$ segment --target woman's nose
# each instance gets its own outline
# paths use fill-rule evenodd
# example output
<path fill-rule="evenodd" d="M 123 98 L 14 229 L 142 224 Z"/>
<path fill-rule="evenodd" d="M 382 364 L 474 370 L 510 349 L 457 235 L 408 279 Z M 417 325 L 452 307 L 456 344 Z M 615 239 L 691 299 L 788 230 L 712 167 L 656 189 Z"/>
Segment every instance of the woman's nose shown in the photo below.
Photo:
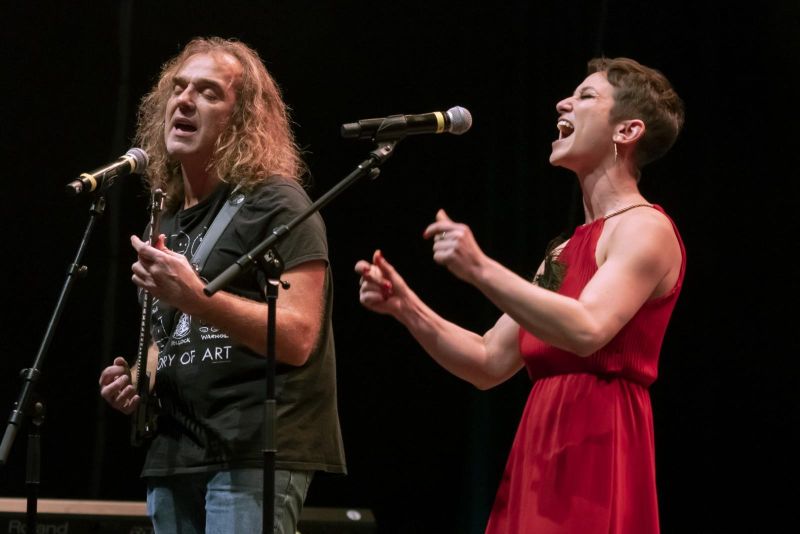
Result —
<path fill-rule="evenodd" d="M 556 108 L 557 112 L 562 113 L 567 112 L 571 110 L 571 97 L 567 97 L 556 104 Z"/>

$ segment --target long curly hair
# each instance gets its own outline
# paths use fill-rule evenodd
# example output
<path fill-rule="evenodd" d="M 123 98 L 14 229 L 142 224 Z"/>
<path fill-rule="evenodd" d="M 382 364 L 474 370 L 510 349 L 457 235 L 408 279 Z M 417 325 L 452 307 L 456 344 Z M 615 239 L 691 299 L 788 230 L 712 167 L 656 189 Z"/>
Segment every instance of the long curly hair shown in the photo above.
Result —
<path fill-rule="evenodd" d="M 645 66 L 632 59 L 623 57 L 613 58 L 600 57 L 589 60 L 587 73 L 604 72 L 609 82 L 614 88 L 614 105 L 611 111 L 611 122 L 635 118 L 641 119 L 646 125 L 645 133 L 636 149 L 636 163 L 639 168 L 663 156 L 673 145 L 684 123 L 684 104 L 668 80 L 660 71 Z"/>
<path fill-rule="evenodd" d="M 246 190 L 274 175 L 279 175 L 300 181 L 306 170 L 291 128 L 289 112 L 277 84 L 267 71 L 257 52 L 238 40 L 209 37 L 192 39 L 179 54 L 164 64 L 158 80 L 149 93 L 142 98 L 138 111 L 135 141 L 149 156 L 147 181 L 152 191 L 160 187 L 167 195 L 167 205 L 174 208 L 182 201 L 184 192 L 180 163 L 168 155 L 164 138 L 166 105 L 173 90 L 174 77 L 187 59 L 196 54 L 227 54 L 237 59 L 242 67 L 242 77 L 236 89 L 236 103 L 226 129 L 218 138 L 207 169 L 225 181 L 239 186 Z"/>

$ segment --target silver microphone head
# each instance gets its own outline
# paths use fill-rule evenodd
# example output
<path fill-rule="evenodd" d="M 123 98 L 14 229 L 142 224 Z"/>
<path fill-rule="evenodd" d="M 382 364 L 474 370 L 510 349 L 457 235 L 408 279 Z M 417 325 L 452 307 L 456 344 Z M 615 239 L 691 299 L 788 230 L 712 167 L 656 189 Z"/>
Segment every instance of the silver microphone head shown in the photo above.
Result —
<path fill-rule="evenodd" d="M 126 152 L 126 156 L 132 157 L 134 163 L 133 167 L 131 171 L 132 174 L 140 174 L 144 173 L 147 167 L 149 162 L 149 158 L 146 152 L 139 148 L 132 148 Z"/>
<path fill-rule="evenodd" d="M 446 113 L 450 121 L 450 125 L 449 132 L 456 135 L 461 135 L 470 129 L 472 125 L 472 115 L 467 109 L 459 106 L 456 106 L 449 109 Z"/>

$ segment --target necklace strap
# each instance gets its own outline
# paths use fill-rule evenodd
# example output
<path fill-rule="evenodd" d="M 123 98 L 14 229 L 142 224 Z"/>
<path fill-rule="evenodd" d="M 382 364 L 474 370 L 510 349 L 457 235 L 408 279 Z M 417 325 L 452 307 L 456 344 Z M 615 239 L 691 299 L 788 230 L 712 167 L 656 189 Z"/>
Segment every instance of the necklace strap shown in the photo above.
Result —
<path fill-rule="evenodd" d="M 648 207 L 652 208 L 654 205 L 647 203 L 638 203 L 636 204 L 628 205 L 612 212 L 604 217 L 605 220 L 611 218 L 634 208 L 641 207 Z"/>

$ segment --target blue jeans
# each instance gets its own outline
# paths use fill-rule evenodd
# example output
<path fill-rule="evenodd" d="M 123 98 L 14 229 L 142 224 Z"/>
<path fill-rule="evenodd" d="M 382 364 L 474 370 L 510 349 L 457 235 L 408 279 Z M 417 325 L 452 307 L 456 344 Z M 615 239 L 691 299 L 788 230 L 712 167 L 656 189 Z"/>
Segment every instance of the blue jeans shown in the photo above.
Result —
<path fill-rule="evenodd" d="M 244 533 L 257 534 L 262 532 L 263 470 L 256 468 L 245 468 L 187 475 L 178 475 L 147 478 L 147 511 L 153 523 L 156 534 L 219 534 Z M 300 512 L 314 472 L 298 471 L 275 470 L 275 501 L 274 534 L 295 534 Z"/>

